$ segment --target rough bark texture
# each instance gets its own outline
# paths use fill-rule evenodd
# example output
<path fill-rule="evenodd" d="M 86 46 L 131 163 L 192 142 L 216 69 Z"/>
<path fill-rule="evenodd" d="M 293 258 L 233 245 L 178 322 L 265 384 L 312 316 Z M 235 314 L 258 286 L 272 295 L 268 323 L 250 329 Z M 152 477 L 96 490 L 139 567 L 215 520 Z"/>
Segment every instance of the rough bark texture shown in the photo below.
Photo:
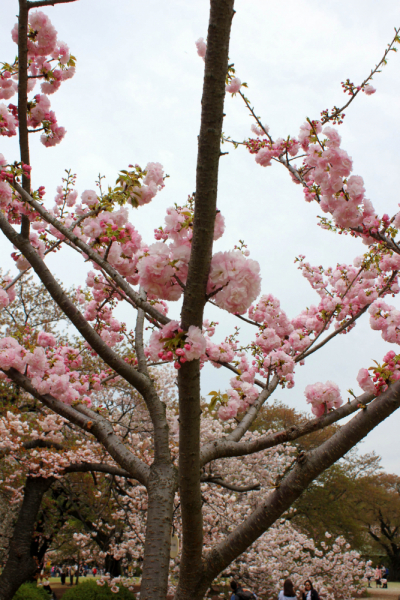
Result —
<path fill-rule="evenodd" d="M 204 306 L 206 301 L 206 289 L 212 252 L 217 196 L 220 143 L 222 128 L 230 32 L 234 0 L 211 0 L 211 7 L 207 42 L 200 131 L 198 149 L 194 221 L 191 256 L 181 315 L 182 328 L 187 331 L 191 325 L 202 327 Z M 178 375 L 180 435 L 179 478 L 183 539 L 179 583 L 176 599 L 191 598 L 197 585 L 202 568 L 201 558 L 203 537 L 202 506 L 200 483 L 200 377 L 199 360 L 184 363 Z"/>
<path fill-rule="evenodd" d="M 18 63 L 19 67 L 18 78 L 18 108 L 20 158 L 22 163 L 30 166 L 29 143 L 29 136 L 27 124 L 27 86 L 28 80 L 27 76 L 28 58 L 27 36 L 28 32 L 28 5 L 27 0 L 19 0 L 18 37 Z M 29 219 L 24 215 L 21 216 L 21 234 L 25 239 L 29 238 L 30 226 Z M 24 175 L 22 177 L 22 187 L 28 193 L 30 193 L 30 179 Z"/>
<path fill-rule="evenodd" d="M 37 478 L 27 478 L 24 491 L 24 497 L 10 545 L 8 560 L 0 576 L 0 600 L 11 600 L 18 589 L 22 584 L 36 573 L 38 565 L 31 554 L 31 549 L 35 524 L 44 493 L 48 490 L 54 480 L 50 478 L 35 477 Z"/>
<path fill-rule="evenodd" d="M 162 464 L 152 464 L 148 488 L 148 507 L 143 569 L 141 585 L 141 600 L 165 600 L 167 592 L 169 569 L 173 506 L 174 497 L 177 487 L 177 473 L 174 466 Z"/>

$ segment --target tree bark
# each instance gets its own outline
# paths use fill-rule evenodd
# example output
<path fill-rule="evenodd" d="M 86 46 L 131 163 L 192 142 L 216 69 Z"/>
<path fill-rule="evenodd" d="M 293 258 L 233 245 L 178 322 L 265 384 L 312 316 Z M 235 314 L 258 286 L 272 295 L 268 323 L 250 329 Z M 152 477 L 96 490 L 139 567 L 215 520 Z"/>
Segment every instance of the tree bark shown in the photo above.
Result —
<path fill-rule="evenodd" d="M 173 507 L 174 498 L 177 488 L 177 469 L 169 464 L 152 464 L 148 488 L 148 507 L 143 569 L 141 588 L 141 600 L 165 600 L 167 594 L 169 570 Z"/>
<path fill-rule="evenodd" d="M 211 0 L 202 102 L 201 122 L 198 147 L 194 220 L 192 246 L 181 316 L 182 327 L 186 332 L 191 325 L 202 327 L 204 306 L 206 301 L 206 291 L 212 253 L 216 210 L 220 149 L 228 58 L 229 42 L 234 0 Z M 200 482 L 200 422 L 201 414 L 200 401 L 200 367 L 198 359 L 184 364 L 178 373 L 180 438 L 179 447 L 179 481 L 183 539 L 179 582 L 176 599 L 191 598 L 199 580 L 202 569 L 201 559 L 203 539 L 202 504 Z"/>
<path fill-rule="evenodd" d="M 27 111 L 28 57 L 28 46 L 27 42 L 28 26 L 28 14 L 29 10 L 27 0 L 19 0 L 18 35 L 18 111 L 20 157 L 23 164 L 30 165 L 29 141 L 29 137 L 27 121 Z M 27 216 L 21 215 L 21 236 L 28 239 L 30 230 L 30 223 Z M 22 177 L 22 186 L 25 191 L 30 194 L 30 178 L 24 174 Z"/>
<path fill-rule="evenodd" d="M 10 545 L 9 555 L 5 566 L 0 576 L 0 600 L 11 600 L 20 586 L 37 572 L 38 565 L 31 554 L 35 524 L 42 500 L 43 496 L 53 483 L 54 478 L 28 477 L 24 489 L 24 497 L 15 527 Z"/>

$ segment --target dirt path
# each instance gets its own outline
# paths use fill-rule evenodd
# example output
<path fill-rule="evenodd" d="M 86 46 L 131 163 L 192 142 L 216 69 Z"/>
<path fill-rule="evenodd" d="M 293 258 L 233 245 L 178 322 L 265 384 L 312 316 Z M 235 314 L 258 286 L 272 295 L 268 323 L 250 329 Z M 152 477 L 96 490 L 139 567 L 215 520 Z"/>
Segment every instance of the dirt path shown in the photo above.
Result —
<path fill-rule="evenodd" d="M 396 584 L 396 587 L 390 587 L 387 589 L 378 588 L 372 587 L 367 589 L 369 596 L 375 600 L 400 600 L 400 589 Z"/>

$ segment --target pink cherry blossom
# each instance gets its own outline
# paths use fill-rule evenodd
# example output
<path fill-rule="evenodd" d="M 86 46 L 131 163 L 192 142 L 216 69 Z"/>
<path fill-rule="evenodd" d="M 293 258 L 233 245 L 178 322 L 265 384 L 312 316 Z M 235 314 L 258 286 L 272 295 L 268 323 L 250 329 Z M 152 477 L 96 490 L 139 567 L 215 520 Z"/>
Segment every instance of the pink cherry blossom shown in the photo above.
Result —
<path fill-rule="evenodd" d="M 322 416 L 328 409 L 337 408 L 343 403 L 338 386 L 334 382 L 329 381 L 324 384 L 319 382 L 306 387 L 305 392 L 307 402 L 311 403 L 312 407 L 312 412 L 318 417 Z"/>
<path fill-rule="evenodd" d="M 231 79 L 231 80 L 226 86 L 226 91 L 233 94 L 238 92 L 240 90 L 241 84 L 242 86 L 241 81 L 238 77 L 235 77 Z"/>
<path fill-rule="evenodd" d="M 47 347 L 55 347 L 57 343 L 55 338 L 53 334 L 44 331 L 40 331 L 38 335 L 37 342 L 40 346 Z"/>
<path fill-rule="evenodd" d="M 259 274 L 260 268 L 258 263 L 251 259 L 245 258 L 240 251 L 232 251 L 228 252 L 219 252 L 212 257 L 207 293 L 212 293 L 217 292 L 214 297 L 215 303 L 219 306 L 233 313 L 243 314 L 258 295 L 260 291 L 261 278 Z"/>
<path fill-rule="evenodd" d="M 371 95 L 375 93 L 376 91 L 376 90 L 370 83 L 363 88 L 363 90 L 367 95 Z"/>
<path fill-rule="evenodd" d="M 186 349 L 185 355 L 186 359 L 190 361 L 195 359 L 199 359 L 205 353 L 206 349 L 206 340 L 202 333 L 200 329 L 194 326 L 190 326 L 187 335 L 186 340 L 186 344 L 189 344 L 190 349 Z"/>
<path fill-rule="evenodd" d="M 197 50 L 198 55 L 204 60 L 205 58 L 207 47 L 207 45 L 205 41 L 204 42 L 204 38 L 200 37 L 195 43 Z"/>
<path fill-rule="evenodd" d="M 369 373 L 367 369 L 363 368 L 361 368 L 357 376 L 357 380 L 362 390 L 369 393 L 375 393 L 375 387 Z"/>

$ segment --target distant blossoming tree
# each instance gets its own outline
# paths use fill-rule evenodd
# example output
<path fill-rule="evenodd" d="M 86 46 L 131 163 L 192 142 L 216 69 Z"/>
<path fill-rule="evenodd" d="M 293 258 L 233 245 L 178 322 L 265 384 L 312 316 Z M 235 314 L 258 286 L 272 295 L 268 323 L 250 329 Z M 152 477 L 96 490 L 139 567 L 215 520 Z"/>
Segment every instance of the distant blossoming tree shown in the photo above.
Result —
<path fill-rule="evenodd" d="M 0 305 L 5 309 L 13 302 L 16 281 L 32 269 L 79 335 L 75 343 L 66 343 L 44 328 L 27 328 L 21 336 L 5 335 L 0 342 L 0 367 L 4 380 L 16 384 L 55 416 L 48 419 L 58 437 L 60 418 L 83 431 L 97 451 L 102 450 L 106 466 L 139 483 L 148 493 L 141 600 L 166 598 L 175 500 L 179 498 L 182 544 L 176 600 L 202 599 L 213 580 L 252 546 L 285 512 L 319 474 L 334 463 L 400 406 L 400 356 L 391 350 L 376 367 L 354 374 L 365 393 L 345 404 L 335 382 L 310 383 L 305 392 L 315 417 L 300 426 L 257 435 L 250 432 L 259 410 L 278 386 L 294 387 L 296 367 L 338 335 L 348 334 L 367 311 L 372 328 L 391 344 L 400 342 L 400 312 L 386 299 L 399 293 L 400 247 L 397 242 L 400 214 L 379 216 L 366 196 L 363 179 L 353 172 L 353 165 L 335 126 L 343 120 L 343 111 L 361 93 L 375 93 L 370 81 L 399 39 L 397 30 L 381 61 L 358 87 L 348 80 L 342 85 L 349 97 L 344 106 L 322 113 L 320 119 L 307 119 L 296 138 L 286 137 L 274 140 L 255 113 L 228 58 L 234 0 L 212 0 L 207 42 L 198 39 L 197 48 L 205 63 L 195 194 L 183 205 L 168 209 L 164 227 L 155 228 L 155 243 L 145 242 L 130 221 L 133 208 L 142 210 L 165 186 L 164 168 L 157 162 L 122 170 L 114 188 L 83 191 L 79 200 L 71 172 L 57 190 L 54 207 L 44 202 L 45 188 L 31 189 L 29 136 L 38 131 L 46 148 L 60 143 L 65 136 L 48 99 L 75 71 L 75 60 L 65 43 L 61 42 L 47 15 L 37 8 L 72 0 L 19 0 L 20 12 L 11 36 L 18 45 L 18 60 L 1 64 L 0 97 L 8 101 L 18 92 L 18 105 L 0 103 L 0 134 L 20 137 L 20 161 L 0 157 L 0 229 L 11 245 L 19 275 L 2 279 Z M 367 251 L 351 265 L 340 264 L 333 268 L 314 267 L 299 255 L 298 266 L 320 298 L 294 318 L 287 317 L 278 300 L 266 290 L 261 296 L 260 266 L 243 246 L 213 254 L 213 241 L 224 233 L 224 221 L 216 206 L 225 93 L 238 94 L 253 117 L 253 137 L 241 143 L 255 156 L 255 168 L 278 164 L 284 167 L 294 182 L 303 188 L 306 202 L 317 202 L 326 216 L 320 219 L 323 228 L 363 239 Z M 205 534 L 204 485 L 231 487 L 230 478 L 240 456 L 263 465 L 269 450 L 352 415 L 351 419 L 318 448 L 292 457 L 290 465 L 275 474 L 275 480 L 237 522 L 232 521 L 225 534 L 208 543 Z M 118 376 L 142 399 L 149 424 L 147 439 L 138 443 L 95 402 L 95 394 Z M 202 442 L 200 431 L 206 418 L 201 409 L 200 384 L 201 367 L 207 362 L 231 372 L 230 388 L 224 393 L 212 392 L 210 406 L 226 424 L 215 438 Z M 46 256 L 69 246 L 90 268 L 85 289 L 78 288 L 73 299 L 66 293 L 46 264 Z M 235 333 L 222 342 L 211 341 L 217 325 L 207 320 L 205 311 L 209 302 L 235 316 L 255 332 L 251 343 L 244 348 Z M 151 369 L 168 361 L 176 369 L 179 400 L 177 431 Z M 118 321 L 114 308 L 125 302 L 136 315 L 135 325 Z M 168 302 L 182 301 L 180 321 L 168 318 Z M 103 364 L 99 371 L 85 368 L 85 356 L 94 356 Z M 13 589 L 0 578 L 0 599 L 12 597 Z M 149 340 L 144 334 L 145 320 L 154 328 Z M 297 157 L 303 159 L 300 168 L 292 160 Z M 204 474 L 211 470 L 211 479 L 206 483 Z"/>

